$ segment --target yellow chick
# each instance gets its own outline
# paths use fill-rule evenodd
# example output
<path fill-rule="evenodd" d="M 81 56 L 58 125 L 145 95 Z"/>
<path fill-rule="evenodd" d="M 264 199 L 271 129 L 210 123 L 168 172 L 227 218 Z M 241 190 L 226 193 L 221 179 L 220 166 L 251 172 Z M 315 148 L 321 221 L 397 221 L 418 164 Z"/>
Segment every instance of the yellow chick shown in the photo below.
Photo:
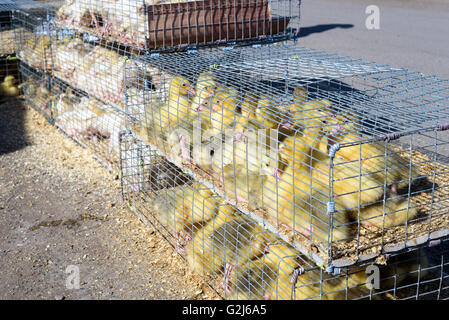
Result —
<path fill-rule="evenodd" d="M 186 255 L 186 260 L 195 272 L 200 275 L 208 275 L 219 271 L 223 266 L 223 260 L 222 253 L 217 247 L 215 250 L 214 246 L 220 246 L 220 243 L 216 243 L 212 237 L 213 233 L 218 230 L 231 221 L 236 218 L 236 209 L 229 205 L 225 205 L 221 203 L 218 207 L 216 214 L 211 221 L 195 232 L 191 241 L 188 242 L 185 249 Z"/>
<path fill-rule="evenodd" d="M 256 258 L 246 265 L 241 268 L 242 270 L 233 283 L 234 285 L 233 299 L 300 300 L 312 299 L 313 300 L 342 300 L 348 298 L 350 299 L 366 295 L 366 289 L 362 286 L 346 290 L 346 284 L 345 277 L 334 277 L 326 275 L 323 271 L 317 268 L 307 270 L 308 260 L 295 249 L 283 242 L 269 245 L 264 256 L 260 258 Z M 352 284 L 358 283 L 354 277 Z"/>
<path fill-rule="evenodd" d="M 4 81 L 0 84 L 1 94 L 4 96 L 10 97 L 17 96 L 20 94 L 20 88 L 19 87 L 15 85 L 17 81 L 12 75 L 9 75 L 4 78 Z"/>
<path fill-rule="evenodd" d="M 284 118 L 285 112 L 279 107 L 275 106 L 273 101 L 263 98 L 258 101 L 257 107 L 255 110 L 255 116 L 257 120 L 260 124 L 262 128 L 278 129 L 280 124 Z"/>
<path fill-rule="evenodd" d="M 194 96 L 191 103 L 190 110 L 190 116 L 196 117 L 199 113 L 201 116 L 201 120 L 209 121 L 210 107 L 209 99 L 215 94 L 216 86 L 217 86 L 215 74 L 209 71 L 208 72 L 204 72 L 199 75 L 196 82 L 195 89 L 196 94 Z"/>
<path fill-rule="evenodd" d="M 203 276 L 208 275 L 223 276 L 222 285 L 226 292 L 230 293 L 229 282 L 238 266 L 245 264 L 248 261 L 263 254 L 267 244 L 272 243 L 275 239 L 274 235 L 266 231 L 257 222 L 253 221 L 236 211 L 233 206 L 225 205 L 220 207 L 215 218 L 211 221 L 202 229 L 197 232 L 186 248 L 186 259 L 195 272 Z"/>
<path fill-rule="evenodd" d="M 294 88 L 293 97 L 294 101 L 293 106 L 299 106 L 303 104 L 307 101 L 308 96 L 308 92 L 306 88 L 302 86 L 298 86 Z M 295 111 L 297 110 L 291 108 L 290 109 L 290 110 Z"/>
<path fill-rule="evenodd" d="M 237 89 L 230 87 L 229 88 L 221 87 L 216 92 L 212 100 L 211 127 L 214 133 L 216 134 L 221 132 L 222 133 L 227 129 L 233 128 L 235 120 L 237 115 L 236 110 L 238 103 L 238 96 L 239 94 Z"/>
<path fill-rule="evenodd" d="M 251 210 L 261 206 L 261 199 L 263 184 L 263 176 L 274 173 L 271 167 L 276 167 L 272 163 L 270 156 L 264 148 L 258 148 L 258 137 L 256 133 L 249 133 L 245 139 L 241 140 L 236 139 L 233 131 L 229 130 L 225 132 L 226 138 L 221 150 L 217 150 L 214 154 L 213 165 L 218 175 L 217 179 L 223 182 L 224 190 L 227 195 L 240 203 L 246 202 Z"/>
<path fill-rule="evenodd" d="M 331 102 L 325 99 L 320 100 L 308 101 L 303 101 L 299 98 L 300 103 L 295 102 L 287 107 L 292 118 L 283 125 L 290 129 L 295 129 L 302 126 L 309 126 L 307 119 L 312 114 L 317 110 L 330 113 L 332 104 Z"/>
<path fill-rule="evenodd" d="M 179 253 L 183 253 L 183 247 L 182 238 L 189 242 L 195 230 L 195 225 L 207 222 L 214 217 L 217 207 L 220 203 L 220 199 L 216 196 L 212 190 L 199 183 L 193 183 L 195 184 L 176 187 L 167 191 L 170 199 L 173 199 L 173 203 L 166 203 L 166 201 L 156 201 L 155 210 L 159 215 L 159 219 L 164 225 L 169 227 L 175 234 L 176 248 Z M 168 198 L 164 195 L 164 199 Z"/>
<path fill-rule="evenodd" d="M 241 110 L 242 117 L 239 119 L 239 123 L 244 127 L 248 127 L 248 125 L 253 124 L 251 123 L 257 122 L 256 113 L 256 109 L 258 105 L 258 101 L 262 98 L 265 98 L 265 96 L 261 94 L 257 93 L 247 92 L 244 97 L 242 102 L 240 106 Z"/>
<path fill-rule="evenodd" d="M 319 150 L 322 143 L 323 123 L 330 116 L 326 113 L 316 110 L 308 121 L 309 126 L 301 132 L 297 132 L 295 136 L 287 138 L 281 145 L 279 149 L 279 156 L 281 163 L 285 168 L 278 178 L 269 176 L 264 183 L 264 201 L 263 205 L 272 217 L 281 224 L 286 226 L 308 237 L 318 238 L 318 240 L 326 242 L 328 241 L 330 223 L 333 223 L 332 240 L 340 240 L 349 239 L 350 231 L 348 224 L 350 220 L 348 215 L 337 212 L 331 217 L 327 212 L 327 206 L 329 191 L 328 184 L 316 182 L 312 176 L 313 163 L 312 150 Z"/>
<path fill-rule="evenodd" d="M 190 103 L 189 94 L 194 94 L 195 90 L 191 87 L 191 83 L 186 79 L 180 76 L 176 76 L 171 79 L 168 91 L 167 103 L 162 106 L 160 110 L 160 119 L 157 119 L 160 124 L 162 129 L 166 129 L 169 127 L 174 128 L 184 121 L 188 120 L 189 109 Z"/>
<path fill-rule="evenodd" d="M 410 177 L 412 182 L 420 176 L 418 171 L 415 166 L 410 167 L 409 161 L 404 159 L 388 147 L 386 148 L 384 142 L 373 142 L 369 143 L 362 143 L 340 148 L 336 153 L 335 162 L 340 163 L 349 161 L 360 162 L 362 167 L 363 174 L 372 176 L 383 185 L 385 178 L 385 170 L 387 170 L 386 183 L 394 194 L 397 194 L 398 190 L 408 186 Z M 364 138 L 359 132 L 359 123 L 352 120 L 347 121 L 348 116 L 344 115 L 334 118 L 332 129 L 329 133 L 331 135 L 330 139 L 334 144 L 338 142 L 339 144 L 350 143 L 356 141 L 360 141 Z M 384 160 L 387 152 L 387 160 Z"/>
<path fill-rule="evenodd" d="M 385 148 L 385 143 L 379 142 L 373 142 L 369 143 L 362 143 L 347 147 L 341 147 L 336 153 L 334 160 L 334 166 L 337 168 L 353 166 L 358 175 L 365 181 L 370 180 L 372 185 L 372 189 L 364 191 L 362 196 L 368 200 L 363 203 L 369 204 L 373 197 L 367 195 L 371 193 L 377 193 L 382 190 L 385 183 L 388 186 L 384 220 L 383 203 L 374 204 L 365 208 L 357 215 L 357 219 L 365 220 L 364 223 L 370 224 L 380 228 L 385 227 L 389 227 L 402 224 L 406 221 L 414 218 L 418 213 L 416 209 L 408 206 L 408 200 L 404 197 L 397 197 L 398 190 L 409 186 L 409 177 L 413 183 L 420 176 L 419 172 L 414 166 L 410 167 L 410 163 L 389 148 Z M 329 141 L 333 144 L 337 142 L 341 144 L 347 142 L 360 141 L 362 137 L 357 130 L 357 124 L 352 121 L 345 122 L 340 119 L 349 119 L 345 116 L 334 118 L 337 122 L 329 133 L 330 134 Z M 394 196 L 394 199 L 389 199 L 390 194 Z M 386 153 L 388 154 L 385 162 Z"/>

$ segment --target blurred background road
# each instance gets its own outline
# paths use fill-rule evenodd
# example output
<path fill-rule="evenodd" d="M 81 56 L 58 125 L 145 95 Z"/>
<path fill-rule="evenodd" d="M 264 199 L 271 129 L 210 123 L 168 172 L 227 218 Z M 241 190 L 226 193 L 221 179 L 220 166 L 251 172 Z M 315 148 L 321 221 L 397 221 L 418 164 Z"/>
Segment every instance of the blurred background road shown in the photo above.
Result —
<path fill-rule="evenodd" d="M 442 77 L 449 78 L 449 0 L 303 0 L 301 12 L 301 38 L 298 43 L 304 47 L 324 50 L 393 66 L 407 68 L 427 74 L 433 74 Z M 367 30 L 365 23 L 367 16 L 365 10 L 368 5 L 377 5 L 380 10 L 380 30 Z"/>

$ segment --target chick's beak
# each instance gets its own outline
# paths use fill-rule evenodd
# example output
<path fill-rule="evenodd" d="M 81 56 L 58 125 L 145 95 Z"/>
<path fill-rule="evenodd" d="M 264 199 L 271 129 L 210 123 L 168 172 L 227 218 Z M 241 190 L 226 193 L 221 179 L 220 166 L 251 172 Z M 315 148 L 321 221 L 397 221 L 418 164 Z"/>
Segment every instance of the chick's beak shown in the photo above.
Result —
<path fill-rule="evenodd" d="M 336 125 L 334 126 L 333 126 L 331 131 L 330 133 L 331 135 L 335 135 L 343 130 L 343 129 L 340 125 Z"/>
<path fill-rule="evenodd" d="M 193 95 L 197 94 L 196 93 L 195 89 L 190 86 L 187 88 L 187 92 Z"/>
<path fill-rule="evenodd" d="M 200 112 L 204 110 L 204 105 L 200 104 L 202 105 L 198 105 L 198 106 L 194 108 L 195 111 Z"/>
<path fill-rule="evenodd" d="M 293 122 L 290 120 L 284 120 L 281 124 L 281 128 L 286 129 L 292 129 L 293 127 Z"/>

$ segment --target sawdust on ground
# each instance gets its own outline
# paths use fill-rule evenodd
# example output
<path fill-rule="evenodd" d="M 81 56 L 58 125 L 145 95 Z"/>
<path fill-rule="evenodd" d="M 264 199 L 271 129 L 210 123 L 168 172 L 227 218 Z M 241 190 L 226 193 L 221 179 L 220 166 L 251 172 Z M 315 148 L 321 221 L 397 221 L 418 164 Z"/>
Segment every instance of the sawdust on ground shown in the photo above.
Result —
<path fill-rule="evenodd" d="M 218 295 L 202 282 L 201 278 L 192 273 L 185 262 L 153 228 L 144 226 L 121 202 L 120 183 L 117 175 L 110 173 L 93 159 L 93 155 L 62 134 L 33 109 L 25 107 L 18 98 L 0 101 L 0 270 L 0 299 L 218 299 Z M 71 266 L 78 268 L 80 289 L 70 289 L 76 282 L 71 281 Z"/>

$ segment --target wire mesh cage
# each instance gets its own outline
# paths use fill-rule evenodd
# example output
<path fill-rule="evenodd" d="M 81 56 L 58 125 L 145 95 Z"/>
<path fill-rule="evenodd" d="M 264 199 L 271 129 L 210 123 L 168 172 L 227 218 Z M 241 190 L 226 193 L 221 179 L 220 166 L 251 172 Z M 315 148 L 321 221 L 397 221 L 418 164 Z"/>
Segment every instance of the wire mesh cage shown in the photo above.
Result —
<path fill-rule="evenodd" d="M 141 220 L 156 227 L 196 273 L 202 276 L 224 299 L 274 299 L 291 300 L 315 299 L 332 300 L 361 299 L 444 299 L 448 294 L 447 255 L 449 249 L 447 239 L 433 243 L 431 249 L 426 245 L 422 245 L 413 250 L 406 250 L 382 256 L 382 258 L 365 262 L 359 265 L 334 269 L 334 274 L 327 273 L 325 268 L 319 267 L 308 257 L 270 231 L 261 223 L 244 214 L 221 198 L 210 188 L 200 183 L 171 163 L 150 146 L 141 141 L 130 130 L 120 133 L 121 175 L 124 200 Z"/>
<path fill-rule="evenodd" d="M 8 2 L 2 1 L 0 4 L 0 46 L 0 54 L 4 55 L 6 54 L 10 54 L 14 53 L 14 32 L 12 26 L 11 15 L 11 11 L 17 9 L 13 2 Z"/>
<path fill-rule="evenodd" d="M 55 100 L 54 118 L 57 126 L 81 144 L 93 150 L 103 164 L 115 171 L 119 169 L 118 154 L 118 133 L 126 127 L 125 101 L 129 100 L 138 105 L 144 102 L 146 93 L 145 85 L 148 81 L 142 79 L 141 87 L 137 86 L 131 76 L 125 79 L 124 74 L 125 67 L 130 65 L 137 70 L 144 69 L 148 74 L 152 74 L 154 69 L 135 60 L 116 47 L 101 45 L 75 33 L 67 32 L 57 27 L 54 30 L 55 39 L 52 44 L 53 51 L 52 88 L 52 94 Z M 141 108 L 129 108 L 130 113 L 136 118 Z"/>
<path fill-rule="evenodd" d="M 14 76 L 17 80 L 18 72 L 18 62 L 15 56 L 14 43 L 14 30 L 11 18 L 11 12 L 17 8 L 14 3 L 10 1 L 0 1 L 0 81 L 3 81 L 5 77 L 10 76 Z"/>
<path fill-rule="evenodd" d="M 53 119 L 52 112 L 51 80 L 51 77 L 42 70 L 34 68 L 25 63 L 20 62 L 19 67 L 19 71 L 21 82 L 20 87 L 22 90 L 26 105 L 28 105 L 43 115 L 48 120 Z"/>
<path fill-rule="evenodd" d="M 242 48 L 150 56 L 145 61 L 163 74 L 156 79 L 131 67 L 126 72 L 131 78 L 155 82 L 146 95 L 147 100 L 142 104 L 127 103 L 128 108 L 139 109 L 140 118 L 130 118 L 129 128 L 173 162 L 213 189 L 242 210 L 262 219 L 277 232 L 319 263 L 331 266 L 343 266 L 367 259 L 384 251 L 390 252 L 447 235 L 447 164 L 444 147 L 447 143 L 449 88 L 448 80 L 289 45 Z"/>
<path fill-rule="evenodd" d="M 57 39 L 54 43 L 53 48 L 53 55 L 54 63 L 53 74 L 60 79 L 65 81 L 75 88 L 82 90 L 107 104 L 110 104 L 120 109 L 125 110 L 125 91 L 128 92 L 127 98 L 137 104 L 143 103 L 146 87 L 143 85 L 149 81 L 138 79 L 143 82 L 139 88 L 133 82 L 133 78 L 124 79 L 124 70 L 128 65 L 137 70 L 144 69 L 146 73 L 151 74 L 154 72 L 154 68 L 148 66 L 138 62 L 130 56 L 126 55 L 120 50 L 110 46 L 97 45 L 89 41 L 89 39 L 80 37 L 76 34 L 68 33 L 56 28 Z"/>
<path fill-rule="evenodd" d="M 14 77 L 14 81 L 18 81 L 19 69 L 18 58 L 28 62 L 31 66 L 43 69 L 49 66 L 49 43 L 48 36 L 45 35 L 45 25 L 44 21 L 50 19 L 47 13 L 52 8 L 53 12 L 58 5 L 58 1 L 45 1 L 19 0 L 15 1 L 3 0 L 0 3 L 0 80 L 7 76 Z"/>
<path fill-rule="evenodd" d="M 78 0 L 66 2 L 57 12 L 55 22 L 61 26 L 98 36 L 107 40 L 146 50 L 175 50 L 184 49 L 190 46 L 211 46 L 246 43 L 269 42 L 296 38 L 299 32 L 299 13 L 300 1 L 294 0 L 221 0 L 217 1 L 205 0 L 188 1 L 174 0 L 139 1 L 135 0 L 107 0 L 97 1 Z"/>
<path fill-rule="evenodd" d="M 119 132 L 125 128 L 125 115 L 114 107 L 101 101 L 87 94 L 82 90 L 72 87 L 66 82 L 54 76 L 51 83 L 52 103 L 52 122 L 61 130 L 81 145 L 92 150 L 98 160 L 106 167 L 114 172 L 118 172 L 119 168 Z"/>
<path fill-rule="evenodd" d="M 0 55 L 0 82 L 4 83 L 5 81 L 7 82 L 12 80 L 13 81 L 17 81 L 19 72 L 18 73 L 19 65 L 19 61 L 15 55 L 16 54 L 3 54 L 5 55 Z"/>
<path fill-rule="evenodd" d="M 50 11 L 44 6 L 40 10 L 31 12 L 23 10 L 15 10 L 12 14 L 12 22 L 16 30 L 15 35 L 15 49 L 17 57 L 22 61 L 26 63 L 31 67 L 42 70 L 51 70 L 53 66 L 52 51 L 51 47 L 52 43 L 49 20 L 49 16 Z"/>

